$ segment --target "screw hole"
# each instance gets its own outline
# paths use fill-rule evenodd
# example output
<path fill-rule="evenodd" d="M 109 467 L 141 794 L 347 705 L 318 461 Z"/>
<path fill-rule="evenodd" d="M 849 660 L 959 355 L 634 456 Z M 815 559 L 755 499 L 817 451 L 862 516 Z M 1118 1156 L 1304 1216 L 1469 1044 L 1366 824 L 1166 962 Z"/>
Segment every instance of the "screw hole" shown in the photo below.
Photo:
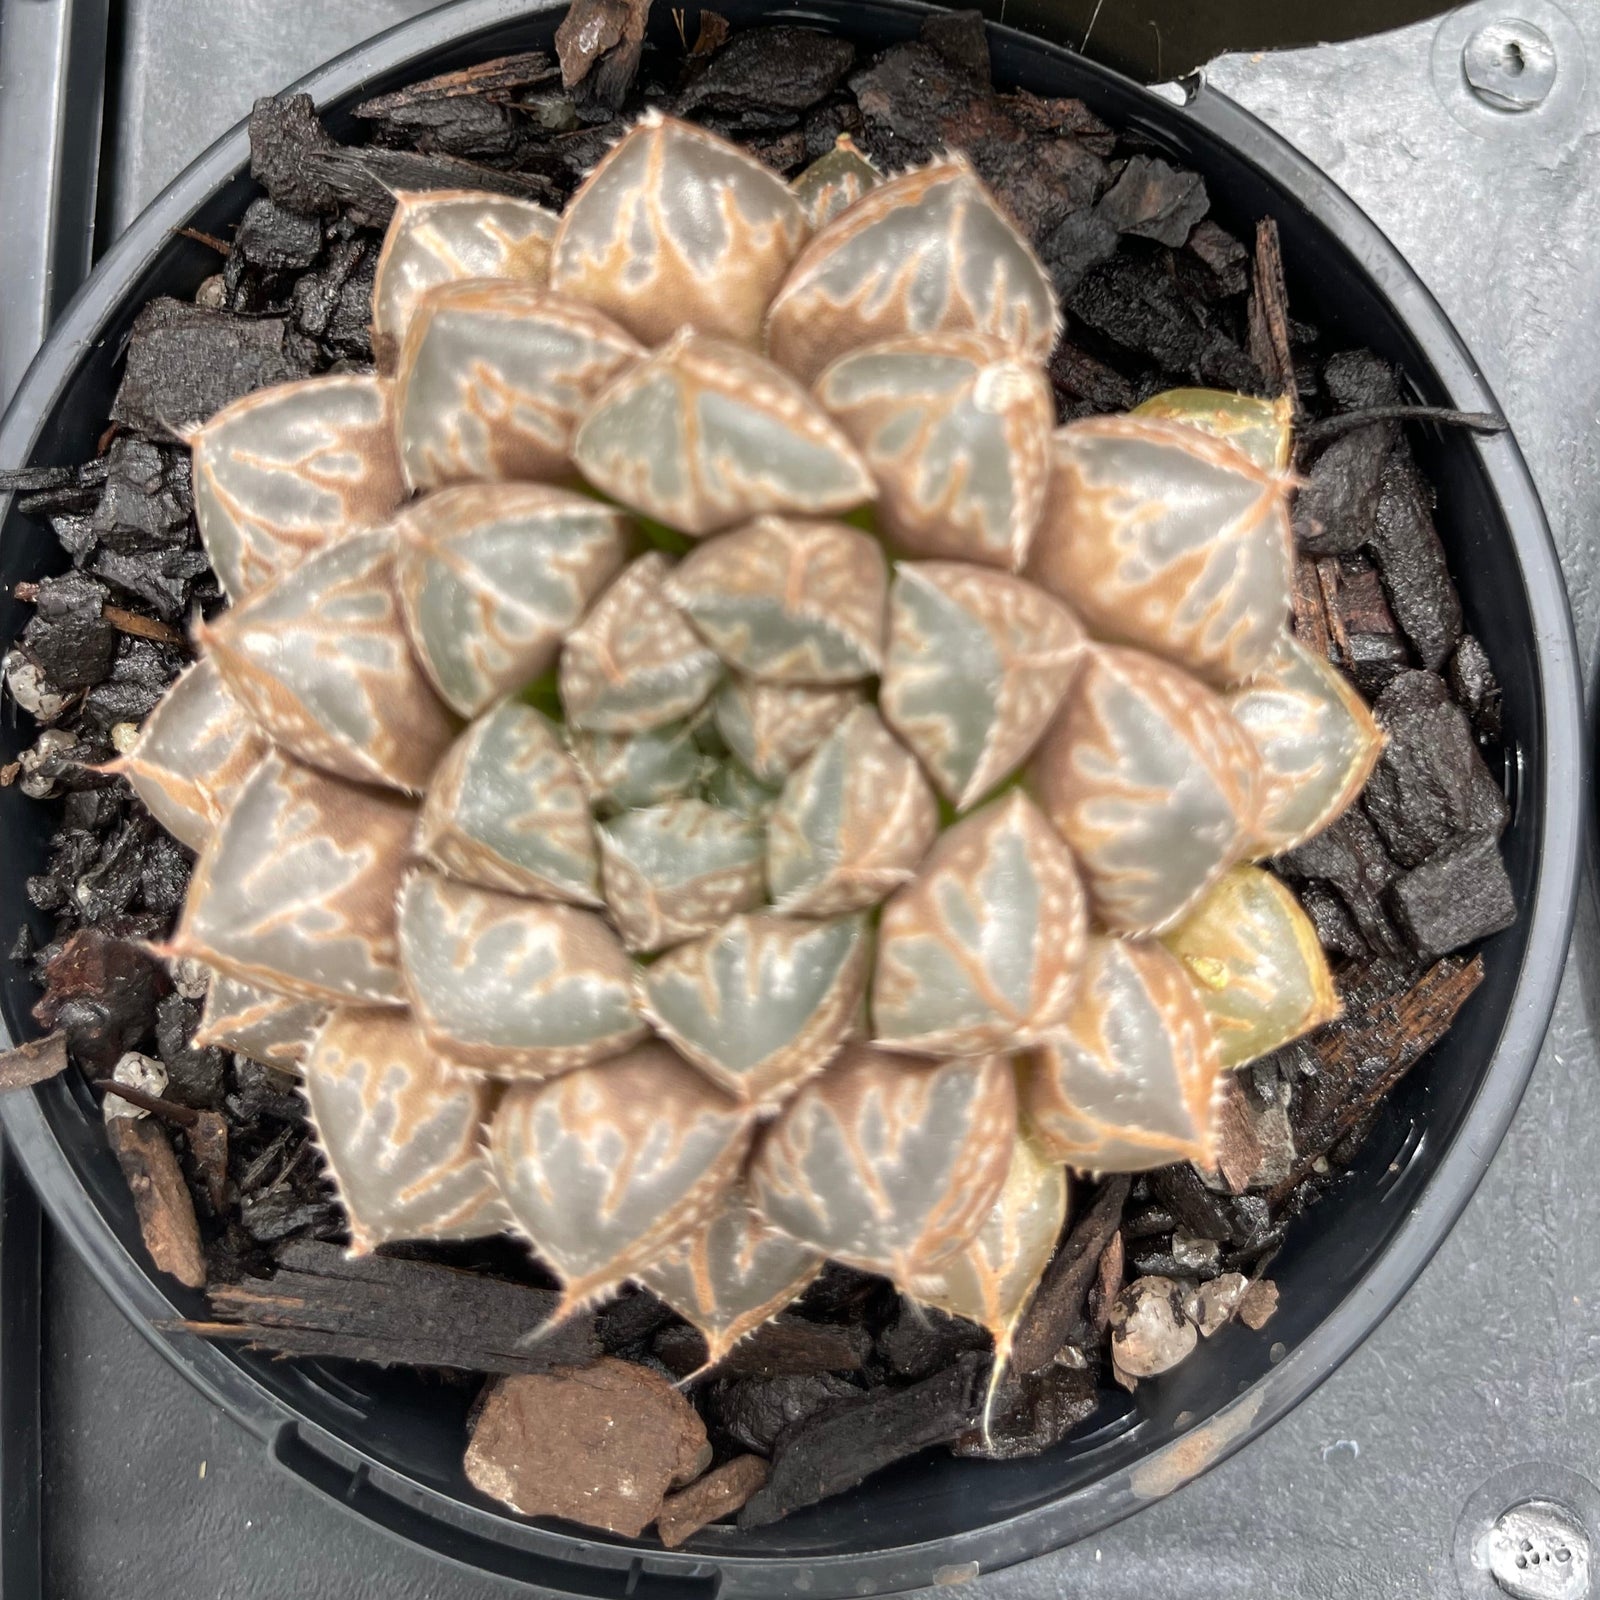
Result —
<path fill-rule="evenodd" d="M 1503 64 L 1506 71 L 1513 76 L 1520 75 L 1526 68 L 1526 59 L 1522 45 L 1517 40 L 1509 40 L 1503 48 Z"/>

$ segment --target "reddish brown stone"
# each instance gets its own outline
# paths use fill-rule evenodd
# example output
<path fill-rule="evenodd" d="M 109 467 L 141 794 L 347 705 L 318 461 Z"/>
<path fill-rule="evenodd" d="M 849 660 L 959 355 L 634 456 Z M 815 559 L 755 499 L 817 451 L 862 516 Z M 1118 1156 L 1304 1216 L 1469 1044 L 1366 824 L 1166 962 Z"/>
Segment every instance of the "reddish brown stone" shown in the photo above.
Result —
<path fill-rule="evenodd" d="M 708 1446 L 704 1425 L 690 1404 L 668 1381 L 649 1369 L 606 1357 L 588 1368 L 504 1378 L 491 1390 L 475 1424 L 465 1460 L 466 1475 L 477 1489 L 525 1516 L 555 1516 L 635 1538 L 660 1514 L 668 1490 L 696 1475 Z"/>
<path fill-rule="evenodd" d="M 676 1549 L 700 1529 L 740 1509 L 750 1497 L 766 1483 L 769 1473 L 768 1463 L 757 1455 L 736 1457 L 666 1500 L 657 1519 L 657 1530 L 663 1544 L 670 1549 Z"/>

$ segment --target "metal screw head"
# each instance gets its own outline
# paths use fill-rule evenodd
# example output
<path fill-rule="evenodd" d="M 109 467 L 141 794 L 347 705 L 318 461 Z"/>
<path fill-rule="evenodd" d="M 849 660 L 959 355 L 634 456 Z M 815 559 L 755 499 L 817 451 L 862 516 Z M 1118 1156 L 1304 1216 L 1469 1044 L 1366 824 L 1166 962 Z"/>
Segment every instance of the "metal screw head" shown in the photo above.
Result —
<path fill-rule="evenodd" d="M 1533 1499 L 1522 1502 L 1499 1515 L 1488 1537 L 1489 1569 L 1501 1589 L 1515 1600 L 1587 1600 L 1590 1594 L 1590 1541 L 1575 1515 L 1553 1502 Z"/>
<path fill-rule="evenodd" d="M 1470 36 L 1463 50 L 1462 63 L 1467 82 L 1481 101 L 1499 110 L 1517 113 L 1535 108 L 1546 99 L 1555 81 L 1557 67 L 1555 50 L 1547 34 L 1531 23 L 1513 16 L 1490 21 Z"/>

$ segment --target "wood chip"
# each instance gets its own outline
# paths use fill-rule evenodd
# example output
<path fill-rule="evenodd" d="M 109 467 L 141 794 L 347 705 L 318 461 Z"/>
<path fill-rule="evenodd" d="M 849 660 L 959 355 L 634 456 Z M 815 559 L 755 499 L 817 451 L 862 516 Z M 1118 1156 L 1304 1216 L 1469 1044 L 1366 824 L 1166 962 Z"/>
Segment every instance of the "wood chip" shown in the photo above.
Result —
<path fill-rule="evenodd" d="M 739 1516 L 740 1528 L 761 1527 L 777 1521 L 792 1512 L 855 1487 L 873 1473 L 923 1449 L 951 1441 L 972 1425 L 981 1410 L 988 1360 L 980 1355 L 967 1355 L 944 1372 L 902 1390 L 880 1389 L 863 1402 L 825 1411 L 779 1438 L 768 1484 L 751 1497 Z"/>
<path fill-rule="evenodd" d="M 1113 1176 L 1104 1183 L 1090 1209 L 1071 1230 L 1053 1258 L 1019 1326 L 1014 1340 L 1012 1364 L 1020 1373 L 1038 1372 L 1050 1363 L 1083 1318 L 1086 1294 L 1097 1272 L 1101 1255 L 1118 1229 L 1132 1179 L 1125 1174 Z"/>
<path fill-rule="evenodd" d="M 153 1118 L 116 1117 L 106 1124 L 106 1133 L 132 1193 L 144 1243 L 156 1267 L 191 1288 L 199 1288 L 206 1282 L 206 1269 L 192 1200 L 166 1130 Z"/>
<path fill-rule="evenodd" d="M 1340 601 L 1341 573 L 1340 562 L 1334 557 L 1320 557 L 1316 563 L 1317 577 L 1323 600 L 1323 607 L 1332 639 L 1331 659 L 1341 665 L 1347 665 L 1351 660 L 1350 645 Z"/>
<path fill-rule="evenodd" d="M 31 1087 L 55 1077 L 69 1065 L 65 1035 L 53 1032 L 44 1038 L 28 1041 L 0 1054 L 0 1092 Z"/>
<path fill-rule="evenodd" d="M 1260 1330 L 1273 1315 L 1278 1307 L 1279 1291 L 1275 1283 L 1269 1279 L 1261 1279 L 1251 1284 L 1239 1300 L 1237 1318 L 1252 1330 Z"/>
<path fill-rule="evenodd" d="M 673 1384 L 653 1371 L 612 1357 L 582 1369 L 504 1378 L 492 1387 L 475 1423 L 465 1459 L 466 1476 L 478 1490 L 528 1517 L 555 1516 L 635 1538 L 660 1515 L 668 1491 L 695 1471 L 708 1446 L 703 1422 Z"/>
<path fill-rule="evenodd" d="M 1287 296 L 1279 235 L 1276 220 L 1263 217 L 1257 224 L 1253 283 L 1248 305 L 1249 355 L 1274 393 L 1289 396 L 1299 414 L 1296 372 L 1290 344 Z"/>
<path fill-rule="evenodd" d="M 363 102 L 354 109 L 352 115 L 364 119 L 380 119 L 411 107 L 465 97 L 483 97 L 496 100 L 508 98 L 513 91 L 538 84 L 555 77 L 555 68 L 548 54 L 542 51 L 530 51 L 505 56 L 437 76 Z"/>
<path fill-rule="evenodd" d="M 349 1259 L 338 1246 L 302 1239 L 285 1247 L 273 1277 L 212 1286 L 208 1296 L 217 1322 L 183 1324 L 187 1330 L 282 1353 L 341 1357 L 391 1365 L 436 1367 L 494 1374 L 536 1373 L 584 1364 L 601 1351 L 592 1316 L 575 1316 L 543 1336 L 538 1331 L 554 1310 L 558 1296 L 553 1292 L 470 1271 L 384 1254 Z"/>
<path fill-rule="evenodd" d="M 1125 1259 L 1123 1234 L 1119 1231 L 1112 1236 L 1110 1244 L 1100 1253 L 1095 1282 L 1088 1295 L 1088 1324 L 1091 1341 L 1097 1343 L 1108 1327 L 1111 1308 L 1123 1286 Z"/>
<path fill-rule="evenodd" d="M 1446 1034 L 1463 1004 L 1484 979 L 1482 956 L 1476 955 L 1469 960 L 1449 956 L 1431 966 L 1411 989 L 1358 1006 L 1349 1004 L 1344 1015 L 1306 1044 L 1317 1073 L 1299 1092 L 1311 1114 L 1295 1135 L 1299 1159 L 1290 1174 L 1268 1194 L 1271 1204 L 1280 1204 L 1311 1172 L 1314 1163 L 1346 1135 L 1361 1124 L 1418 1060 Z"/>
<path fill-rule="evenodd" d="M 1316 559 L 1302 553 L 1297 557 L 1292 595 L 1294 633 L 1297 640 L 1314 654 L 1326 659 L 1333 659 L 1330 629 Z"/>
<path fill-rule="evenodd" d="M 1241 1075 L 1231 1072 L 1224 1077 L 1221 1102 L 1217 1116 L 1218 1140 L 1218 1173 L 1230 1192 L 1235 1195 L 1244 1193 L 1260 1168 L 1264 1152 L 1257 1130 L 1257 1120 Z"/>
<path fill-rule="evenodd" d="M 667 1498 L 657 1519 L 657 1530 L 663 1544 L 669 1549 L 675 1549 L 704 1527 L 741 1509 L 751 1496 L 765 1485 L 769 1476 L 768 1463 L 759 1456 L 743 1455 L 734 1458 L 698 1480 L 686 1489 Z"/>
<path fill-rule="evenodd" d="M 595 74 L 594 93 L 599 102 L 618 108 L 637 72 L 650 0 L 574 0 L 556 33 L 555 42 L 565 87 L 571 90 Z"/>

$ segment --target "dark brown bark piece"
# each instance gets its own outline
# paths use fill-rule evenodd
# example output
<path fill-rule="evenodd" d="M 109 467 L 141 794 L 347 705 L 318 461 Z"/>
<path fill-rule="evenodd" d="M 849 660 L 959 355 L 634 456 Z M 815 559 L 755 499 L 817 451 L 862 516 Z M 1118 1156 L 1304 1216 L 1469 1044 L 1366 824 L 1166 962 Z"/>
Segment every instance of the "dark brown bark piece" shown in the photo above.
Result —
<path fill-rule="evenodd" d="M 554 78 L 559 70 L 547 52 L 528 51 L 505 56 L 433 77 L 365 101 L 355 107 L 352 116 L 369 120 L 382 119 L 408 108 L 458 98 L 492 97 L 499 98 Z"/>
<path fill-rule="evenodd" d="M 217 1323 L 189 1324 L 190 1330 L 285 1353 L 337 1356 L 389 1365 L 436 1367 L 495 1374 L 539 1373 L 586 1363 L 601 1351 L 592 1316 L 577 1315 L 544 1335 L 538 1333 L 559 1300 L 554 1292 L 443 1265 L 381 1254 L 349 1259 L 338 1246 L 303 1240 L 283 1248 L 273 1277 L 212 1286 L 208 1294 Z"/>
<path fill-rule="evenodd" d="M 991 63 L 986 23 L 982 11 L 970 9 L 935 14 L 925 19 L 919 29 L 919 37 L 929 45 L 950 65 L 984 88 L 992 86 Z"/>
<path fill-rule="evenodd" d="M 64 1070 L 68 1063 L 66 1039 L 62 1033 L 52 1033 L 44 1038 L 28 1041 L 0 1054 L 0 1092 L 31 1087 L 49 1080 Z"/>
<path fill-rule="evenodd" d="M 655 1523 L 662 1543 L 669 1549 L 676 1549 L 703 1528 L 741 1509 L 751 1496 L 768 1482 L 769 1464 L 758 1455 L 743 1455 L 726 1462 L 678 1493 L 667 1497 Z"/>
<path fill-rule="evenodd" d="M 556 33 L 555 42 L 564 84 L 569 91 L 583 86 L 585 98 L 614 110 L 620 108 L 637 74 L 651 0 L 574 0 Z"/>
<path fill-rule="evenodd" d="M 1003 1380 L 985 1431 L 981 1425 L 963 1432 L 952 1445 L 953 1455 L 986 1460 L 1012 1460 L 1035 1456 L 1061 1442 L 1073 1429 L 1092 1417 L 1098 1408 L 1098 1387 L 1090 1372 L 1053 1365 L 1036 1374 L 1009 1376 Z"/>
<path fill-rule="evenodd" d="M 707 1445 L 704 1425 L 690 1404 L 669 1381 L 650 1370 L 610 1357 L 584 1368 L 506 1377 L 494 1383 L 477 1417 L 464 1461 L 466 1476 L 478 1490 L 527 1517 L 554 1516 L 635 1538 L 660 1514 L 668 1490 L 694 1473 Z"/>
<path fill-rule="evenodd" d="M 877 1351 L 895 1377 L 905 1379 L 924 1378 L 949 1366 L 964 1352 L 989 1348 L 990 1335 L 973 1322 L 903 1299 L 896 1315 L 877 1339 Z"/>
<path fill-rule="evenodd" d="M 1299 411 L 1298 386 L 1290 343 L 1287 298 L 1280 240 L 1276 220 L 1268 217 L 1258 220 L 1256 233 L 1253 284 L 1248 306 L 1249 355 L 1273 394 L 1287 395 Z"/>
<path fill-rule="evenodd" d="M 861 1327 L 816 1322 L 784 1313 L 763 1325 L 735 1346 L 717 1367 L 718 1376 L 755 1377 L 859 1370 L 871 1351 L 871 1336 Z M 703 1336 L 693 1327 L 680 1325 L 665 1330 L 654 1340 L 655 1355 L 673 1371 L 683 1376 L 703 1365 L 707 1353 Z"/>
<path fill-rule="evenodd" d="M 329 185 L 317 174 L 311 157 L 334 147 L 334 142 L 318 121 L 311 96 L 303 93 L 276 98 L 268 96 L 256 100 L 249 119 L 252 176 L 263 185 L 275 203 L 307 216 L 334 211 L 338 200 Z"/>
<path fill-rule="evenodd" d="M 1051 1362 L 1083 1317 L 1086 1295 L 1097 1270 L 1099 1258 L 1118 1229 L 1131 1184 L 1130 1178 L 1125 1174 L 1108 1177 L 1089 1208 L 1059 1246 L 1016 1332 L 1011 1365 L 1020 1373 L 1038 1372 Z"/>
<path fill-rule="evenodd" d="M 152 1117 L 118 1116 L 107 1122 L 107 1135 L 132 1194 L 144 1244 L 156 1267 L 191 1288 L 200 1288 L 207 1278 L 193 1202 L 167 1133 Z"/>
<path fill-rule="evenodd" d="M 284 317 L 247 318 L 162 296 L 148 303 L 134 320 L 123 378 L 110 411 L 113 419 L 137 431 L 161 437 L 177 426 L 203 423 L 224 406 L 260 388 L 304 377 L 311 371 L 311 350 L 301 348 Z"/>
<path fill-rule="evenodd" d="M 751 129 L 779 127 L 829 96 L 855 62 L 855 49 L 848 39 L 814 29 L 779 25 L 748 29 L 734 35 L 681 95 L 679 111 L 735 119 L 739 126 Z"/>
<path fill-rule="evenodd" d="M 1452 691 L 1471 719 L 1477 736 L 1488 743 L 1498 743 L 1501 737 L 1501 689 L 1483 646 L 1473 635 L 1462 636 L 1450 660 L 1449 679 Z"/>
<path fill-rule="evenodd" d="M 1409 954 L 1408 948 L 1386 909 L 1386 893 L 1399 872 L 1365 812 L 1354 806 L 1314 838 L 1279 858 L 1276 864 L 1292 876 L 1326 881 L 1337 891 L 1347 907 L 1362 938 L 1377 955 L 1390 958 Z"/>
<path fill-rule="evenodd" d="M 843 1405 L 858 1404 L 866 1397 L 862 1388 L 840 1376 L 823 1373 L 747 1379 L 715 1383 L 698 1392 L 705 1397 L 706 1414 L 725 1437 L 742 1449 L 769 1456 L 778 1437 L 788 1428 L 822 1411 Z"/>
<path fill-rule="evenodd" d="M 1433 490 L 1414 462 L 1409 448 L 1403 441 L 1396 445 L 1385 464 L 1374 530 L 1370 545 L 1395 617 L 1424 667 L 1440 670 L 1461 636 L 1462 618 L 1460 602 L 1433 519 Z"/>
<path fill-rule="evenodd" d="M 1431 958 L 1449 953 L 1510 926 L 1517 919 L 1516 897 L 1498 846 L 1496 833 L 1477 836 L 1439 852 L 1396 881 L 1391 893 L 1401 927 L 1422 955 Z"/>
<path fill-rule="evenodd" d="M 1308 1042 L 1301 1061 L 1314 1075 L 1299 1087 L 1294 1111 L 1297 1166 L 1268 1196 L 1273 1204 L 1281 1203 L 1310 1173 L 1314 1162 L 1363 1121 L 1404 1076 L 1449 1029 L 1461 1007 L 1484 978 L 1483 960 L 1480 954 L 1466 961 L 1452 956 L 1437 962 L 1410 988 L 1369 1001 L 1352 997 L 1343 1016 Z"/>
<path fill-rule="evenodd" d="M 1175 248 L 1184 244 L 1193 228 L 1208 211 L 1209 201 L 1203 180 L 1196 173 L 1176 168 L 1155 156 L 1137 155 L 1130 157 L 1100 203 L 1100 212 L 1119 232 L 1145 238 Z"/>
<path fill-rule="evenodd" d="M 538 173 L 509 171 L 443 153 L 427 154 L 370 146 L 334 148 L 316 157 L 318 168 L 350 217 L 362 225 L 377 228 L 386 227 L 394 209 L 396 192 L 442 189 L 468 189 L 509 195 L 539 203 L 559 203 L 559 195 L 549 180 Z"/>
<path fill-rule="evenodd" d="M 946 1371 L 903 1390 L 881 1389 L 859 1404 L 825 1412 L 785 1434 L 777 1444 L 769 1483 L 749 1500 L 738 1518 L 741 1528 L 763 1527 L 801 1508 L 853 1488 L 875 1472 L 931 1446 L 949 1442 L 971 1425 L 981 1408 L 986 1360 L 969 1354 Z"/>
<path fill-rule="evenodd" d="M 1087 1331 L 1091 1343 L 1098 1343 L 1105 1333 L 1109 1323 L 1110 1310 L 1123 1286 L 1126 1254 L 1122 1233 L 1118 1231 L 1100 1256 L 1094 1283 L 1090 1288 L 1086 1305 Z"/>
<path fill-rule="evenodd" d="M 64 1032 L 73 1057 L 90 1073 L 109 1074 L 120 1057 L 153 1030 L 157 1000 L 168 984 L 158 963 L 133 944 L 109 937 L 96 929 L 82 928 L 51 958 L 44 971 L 46 992 L 32 1013 L 42 1026 Z"/>
<path fill-rule="evenodd" d="M 1509 805 L 1480 752 L 1466 714 L 1452 701 L 1445 681 L 1432 672 L 1409 671 L 1399 674 L 1378 698 L 1372 710 L 1387 736 L 1386 746 L 1363 795 L 1363 807 L 1391 856 L 1402 867 L 1417 867 L 1440 851 L 1485 835 L 1497 839 L 1509 818 Z"/>

